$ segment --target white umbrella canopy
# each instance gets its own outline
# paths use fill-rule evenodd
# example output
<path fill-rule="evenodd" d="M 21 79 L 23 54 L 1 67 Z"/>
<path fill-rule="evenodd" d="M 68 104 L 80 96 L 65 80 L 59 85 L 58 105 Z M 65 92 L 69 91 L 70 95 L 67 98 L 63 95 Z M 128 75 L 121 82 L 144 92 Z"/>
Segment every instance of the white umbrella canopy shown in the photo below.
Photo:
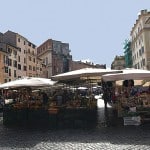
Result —
<path fill-rule="evenodd" d="M 108 73 L 118 73 L 123 71 L 117 70 L 112 70 L 108 68 L 108 69 L 91 68 L 84 68 L 82 69 L 76 70 L 60 74 L 56 75 L 51 77 L 52 80 L 61 81 L 65 80 L 69 80 L 82 77 L 88 77 L 101 76 Z"/>
<path fill-rule="evenodd" d="M 137 69 L 131 68 L 127 68 L 121 71 L 124 71 L 121 73 L 110 74 L 102 75 L 102 79 L 105 81 L 110 81 L 125 80 L 131 80 L 129 79 L 138 80 L 145 80 L 150 79 L 150 71 L 148 70 Z"/>
<path fill-rule="evenodd" d="M 12 88 L 27 87 L 42 87 L 51 86 L 55 84 L 56 82 L 57 81 L 53 81 L 50 79 L 44 78 L 28 77 L 26 78 L 20 79 L 8 82 L 0 85 L 1 90 L 2 89 L 7 88 Z"/>

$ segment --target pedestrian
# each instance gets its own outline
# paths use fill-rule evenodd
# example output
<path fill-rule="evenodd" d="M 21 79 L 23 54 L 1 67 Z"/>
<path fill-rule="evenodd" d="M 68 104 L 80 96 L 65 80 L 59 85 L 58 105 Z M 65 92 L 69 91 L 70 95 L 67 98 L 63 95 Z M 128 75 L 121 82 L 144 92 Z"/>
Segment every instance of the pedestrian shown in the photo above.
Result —
<path fill-rule="evenodd" d="M 103 97 L 105 108 L 107 108 L 108 96 L 108 94 L 106 90 L 104 90 L 103 95 Z"/>
<path fill-rule="evenodd" d="M 48 103 L 48 99 L 49 99 L 47 94 L 44 92 L 42 94 L 43 99 L 43 103 L 44 105 Z"/>

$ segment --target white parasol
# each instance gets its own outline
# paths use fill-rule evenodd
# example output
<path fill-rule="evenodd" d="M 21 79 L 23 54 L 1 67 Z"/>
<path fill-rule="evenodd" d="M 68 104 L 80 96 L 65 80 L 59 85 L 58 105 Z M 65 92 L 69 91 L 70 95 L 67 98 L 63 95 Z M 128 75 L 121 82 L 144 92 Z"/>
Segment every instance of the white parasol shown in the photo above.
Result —
<path fill-rule="evenodd" d="M 148 70 L 136 69 L 130 68 L 129 68 L 122 70 L 124 72 L 120 73 L 110 74 L 102 75 L 102 79 L 105 81 L 110 81 L 125 80 L 131 80 L 129 79 L 138 80 L 145 80 L 150 79 L 150 71 Z"/>
<path fill-rule="evenodd" d="M 0 85 L 1 90 L 3 88 L 10 88 L 25 87 L 42 87 L 51 86 L 55 84 L 56 82 L 57 81 L 53 81 L 50 79 L 44 78 L 29 77 L 21 79 L 20 79 L 8 82 Z"/>
<path fill-rule="evenodd" d="M 88 77 L 101 76 L 108 73 L 118 73 L 123 71 L 117 70 L 112 70 L 108 68 L 107 69 L 91 68 L 85 68 L 77 70 L 76 70 L 60 74 L 50 77 L 53 79 L 51 80 L 61 81 L 65 80 L 69 80 L 82 77 Z"/>

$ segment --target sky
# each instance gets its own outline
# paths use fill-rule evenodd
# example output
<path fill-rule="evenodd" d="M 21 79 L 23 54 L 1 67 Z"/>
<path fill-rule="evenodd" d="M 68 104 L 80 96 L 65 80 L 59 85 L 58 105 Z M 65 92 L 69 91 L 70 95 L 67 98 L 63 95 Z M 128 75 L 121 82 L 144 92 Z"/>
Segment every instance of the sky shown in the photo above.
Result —
<path fill-rule="evenodd" d="M 33 43 L 38 47 L 39 46 L 48 39 L 51 39 L 61 41 L 64 43 L 69 43 L 71 54 L 74 60 L 89 60 L 96 64 L 105 64 L 109 68 L 116 55 L 123 55 L 124 53 L 123 47 L 125 39 L 130 39 L 130 33 L 134 24 L 138 18 L 138 14 L 141 10 L 145 9 L 150 10 L 150 0 L 0 0 L 0 32 L 4 33 L 10 30 L 14 32 L 18 33 L 26 38 Z"/>

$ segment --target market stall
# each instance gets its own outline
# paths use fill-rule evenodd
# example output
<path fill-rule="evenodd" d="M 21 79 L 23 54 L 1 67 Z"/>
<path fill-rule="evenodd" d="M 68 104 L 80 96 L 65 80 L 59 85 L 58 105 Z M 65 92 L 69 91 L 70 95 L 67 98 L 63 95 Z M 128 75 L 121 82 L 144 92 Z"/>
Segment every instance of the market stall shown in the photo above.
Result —
<path fill-rule="evenodd" d="M 71 93 L 71 97 L 68 97 L 69 94 L 68 93 L 65 97 L 65 109 L 64 109 L 60 110 L 61 113 L 63 111 L 63 121 L 67 120 L 66 121 L 66 122 L 70 121 L 70 125 L 73 121 L 73 125 L 76 122 L 83 122 L 80 124 L 85 124 L 86 121 L 87 123 L 87 124 L 96 122 L 97 118 L 97 99 L 95 99 L 93 90 L 93 86 L 97 86 L 101 79 L 101 76 L 108 73 L 113 73 L 120 72 L 122 71 L 107 69 L 106 69 L 86 68 L 82 69 L 80 69 L 78 70 L 72 71 L 54 76 L 52 76 L 52 80 L 55 80 L 59 82 L 59 83 L 63 83 L 70 89 L 73 87 L 74 91 L 69 90 L 71 91 L 68 92 Z M 54 108 L 56 104 L 55 103 L 52 107 L 52 109 Z M 79 90 L 83 90 L 82 92 Z M 59 110 L 59 108 L 58 107 L 58 112 Z"/>
<path fill-rule="evenodd" d="M 39 78 L 29 77 L 13 81 L 0 85 L 0 88 L 2 91 L 5 102 L 3 113 L 3 123 L 6 125 L 16 125 L 14 124 L 22 125 L 37 126 L 46 125 L 50 127 L 66 126 L 85 126 L 91 123 L 91 125 L 96 124 L 97 114 L 97 101 L 94 96 L 93 90 L 92 86 L 97 86 L 100 81 L 100 76 L 109 73 L 122 72 L 117 70 L 104 69 L 86 68 L 87 69 L 82 69 L 54 76 L 50 79 Z M 83 90 L 82 86 L 87 87 Z"/>
<path fill-rule="evenodd" d="M 47 109 L 48 111 L 49 96 L 44 89 L 46 87 L 50 87 L 57 83 L 55 82 L 57 81 L 53 81 L 50 79 L 40 78 L 29 77 L 21 79 L 20 79 L 2 84 L 1 83 L 0 87 L 4 101 L 3 116 L 3 123 L 6 125 L 17 125 L 15 124 L 22 125 L 26 125 L 34 123 L 35 124 L 39 125 L 47 121 L 48 116 Z"/>
<path fill-rule="evenodd" d="M 115 98 L 115 101 L 112 101 L 112 104 L 117 111 L 118 113 L 118 117 L 122 117 L 124 120 L 124 125 L 139 125 L 145 122 L 146 122 L 150 121 L 150 88 L 148 87 L 144 87 L 145 82 L 150 79 L 150 71 L 146 70 L 134 69 L 126 69 L 122 71 L 124 72 L 123 73 L 111 74 L 103 75 L 102 78 L 105 83 L 110 82 L 116 83 L 116 81 L 122 80 L 122 86 L 119 86 L 115 84 L 112 84 L 112 86 L 110 88 Z M 139 80 L 141 84 L 136 84 L 136 80 Z"/>

